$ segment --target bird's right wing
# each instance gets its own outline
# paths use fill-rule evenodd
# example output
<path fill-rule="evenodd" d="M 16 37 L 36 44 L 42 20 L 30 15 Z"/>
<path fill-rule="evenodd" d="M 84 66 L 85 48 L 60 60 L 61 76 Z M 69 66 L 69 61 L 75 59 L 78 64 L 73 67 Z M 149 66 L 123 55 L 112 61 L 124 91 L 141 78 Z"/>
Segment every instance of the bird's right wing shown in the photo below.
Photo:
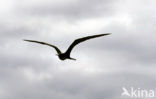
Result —
<path fill-rule="evenodd" d="M 69 47 L 66 52 L 69 56 L 70 54 L 70 53 L 75 46 L 80 43 L 87 40 L 94 38 L 104 36 L 112 34 L 110 33 L 106 33 L 104 34 L 94 35 L 81 38 L 75 40 Z"/>
<path fill-rule="evenodd" d="M 55 48 L 55 49 L 59 55 L 60 53 L 61 55 L 61 52 L 56 46 L 43 42 L 32 40 L 25 40 L 24 38 L 24 41 L 32 42 L 41 44 L 50 46 L 51 47 Z"/>

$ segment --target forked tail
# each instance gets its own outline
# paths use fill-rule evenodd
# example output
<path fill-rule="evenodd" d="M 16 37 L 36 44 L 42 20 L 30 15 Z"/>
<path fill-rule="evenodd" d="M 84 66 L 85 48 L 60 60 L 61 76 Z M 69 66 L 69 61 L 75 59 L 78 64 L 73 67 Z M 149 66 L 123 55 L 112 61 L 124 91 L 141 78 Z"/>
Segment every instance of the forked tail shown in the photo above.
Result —
<path fill-rule="evenodd" d="M 68 58 L 75 61 L 77 60 L 73 58 L 72 58 Z"/>

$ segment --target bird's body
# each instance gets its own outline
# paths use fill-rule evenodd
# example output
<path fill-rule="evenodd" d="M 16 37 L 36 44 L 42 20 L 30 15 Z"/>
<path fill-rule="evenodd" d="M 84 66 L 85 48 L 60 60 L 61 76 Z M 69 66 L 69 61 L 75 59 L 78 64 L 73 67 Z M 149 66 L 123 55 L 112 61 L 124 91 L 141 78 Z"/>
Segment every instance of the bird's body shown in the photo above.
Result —
<path fill-rule="evenodd" d="M 107 34 L 102 34 L 90 36 L 85 37 L 77 39 L 71 44 L 65 53 L 62 53 L 56 46 L 43 42 L 32 40 L 23 40 L 25 41 L 37 43 L 50 46 L 51 47 L 55 48 L 55 49 L 57 52 L 57 54 L 60 60 L 70 59 L 73 60 L 77 60 L 75 59 L 70 57 L 70 54 L 73 48 L 78 44 L 84 41 L 94 38 L 108 35 L 111 33 L 105 33 Z"/>
<path fill-rule="evenodd" d="M 69 57 L 71 56 L 65 53 L 62 53 L 58 55 L 59 59 L 63 60 L 67 59 L 76 60 L 76 59 Z"/>

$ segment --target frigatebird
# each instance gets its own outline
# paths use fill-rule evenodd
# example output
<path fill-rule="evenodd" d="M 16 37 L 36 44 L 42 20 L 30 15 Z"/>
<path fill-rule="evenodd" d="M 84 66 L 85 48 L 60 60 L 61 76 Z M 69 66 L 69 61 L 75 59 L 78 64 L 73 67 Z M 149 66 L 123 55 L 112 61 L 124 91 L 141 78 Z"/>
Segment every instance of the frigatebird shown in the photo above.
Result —
<path fill-rule="evenodd" d="M 110 33 L 106 33 L 104 34 L 100 34 L 96 35 L 88 36 L 81 38 L 76 39 L 69 47 L 66 51 L 66 52 L 63 53 L 59 50 L 61 49 L 57 49 L 59 48 L 55 46 L 47 43 L 45 42 L 38 41 L 34 40 L 28 40 L 24 39 L 24 41 L 32 42 L 41 44 L 46 45 L 47 45 L 54 48 L 57 52 L 57 56 L 58 56 L 60 60 L 70 59 L 73 60 L 77 60 L 75 59 L 70 57 L 70 54 L 73 48 L 78 44 L 84 41 L 94 38 L 103 36 L 110 35 Z"/>

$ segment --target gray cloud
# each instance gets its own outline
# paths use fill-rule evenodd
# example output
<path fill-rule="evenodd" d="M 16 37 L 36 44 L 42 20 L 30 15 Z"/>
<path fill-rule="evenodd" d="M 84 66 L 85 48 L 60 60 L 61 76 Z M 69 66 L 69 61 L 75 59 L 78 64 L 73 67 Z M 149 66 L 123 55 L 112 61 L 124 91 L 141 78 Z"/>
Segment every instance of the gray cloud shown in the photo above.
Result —
<path fill-rule="evenodd" d="M 43 3 L 44 4 L 36 4 L 37 2 L 31 5 L 28 5 L 24 3 L 20 3 L 18 6 L 20 7 L 17 10 L 22 13 L 24 12 L 33 15 L 45 16 L 50 15 L 59 17 L 72 18 L 76 19 L 76 20 L 80 18 L 86 18 L 102 16 L 109 16 L 113 14 L 115 9 L 113 9 L 113 6 L 115 6 L 115 0 L 95 0 L 97 1 L 91 0 L 85 0 L 81 1 L 77 0 L 71 1 L 69 0 L 68 2 L 62 1 L 59 2 L 61 3 L 51 1 Z M 22 9 L 19 9 L 20 8 Z"/>
<path fill-rule="evenodd" d="M 68 73 L 63 71 L 61 75 L 60 72 L 59 72 L 54 75 L 54 78 L 50 78 L 45 80 L 39 81 L 34 79 L 34 81 L 29 81 L 22 77 L 21 72 L 19 76 L 17 76 L 19 72 L 19 71 L 12 75 L 8 75 L 13 78 L 8 80 L 9 81 L 11 80 L 12 84 L 8 85 L 4 84 L 4 87 L 7 92 L 9 92 L 9 95 L 5 96 L 5 98 L 3 99 L 16 98 L 22 98 L 29 97 L 30 99 L 37 98 L 41 99 L 46 98 L 48 99 L 53 98 L 57 99 L 60 98 L 66 99 L 67 98 L 71 99 L 74 98 L 78 99 L 83 98 L 81 99 L 89 98 L 93 99 L 98 98 L 103 99 L 101 98 L 119 99 L 121 98 L 120 93 L 121 95 L 122 89 L 120 88 L 124 87 L 129 88 L 132 86 L 136 88 L 148 88 L 146 89 L 153 87 L 155 80 L 149 76 L 142 74 L 122 73 L 116 73 L 111 75 L 103 74 L 91 76 L 82 74 L 74 72 L 68 71 Z M 16 79 L 16 81 L 12 81 L 14 79 Z M 112 85 L 112 82 L 116 82 L 114 83 Z"/>
<path fill-rule="evenodd" d="M 103 99 L 107 98 L 110 99 L 121 99 L 122 87 L 130 88 L 130 87 L 150 89 L 155 89 L 155 81 L 154 77 L 155 73 L 155 37 L 155 14 L 155 5 L 153 5 L 155 1 L 145 1 L 139 0 L 136 2 L 126 0 L 121 2 L 118 0 L 85 0 L 81 1 L 75 0 L 68 0 L 65 2 L 61 0 L 55 1 L 43 0 L 34 1 L 26 0 L 22 1 L 15 0 L 15 2 L 10 4 L 13 7 L 6 6 L 6 12 L 10 14 L 10 18 L 2 11 L 0 9 L 0 14 L 5 17 L 0 19 L 1 20 L 0 29 L 0 37 L 1 41 L 0 52 L 0 98 L 5 99 L 27 99 L 25 98 L 34 99 Z M 96 34 L 109 32 L 113 33 L 106 37 L 100 38 L 83 43 L 75 47 L 71 55 L 77 59 L 77 62 L 66 60 L 68 61 L 60 61 L 55 54 L 55 50 L 45 46 L 21 41 L 24 39 L 33 39 L 48 42 L 58 46 L 63 51 L 65 51 L 74 39 L 88 35 Z M 151 5 L 148 8 L 146 4 Z M 8 1 L 6 0 L 6 5 Z"/>

